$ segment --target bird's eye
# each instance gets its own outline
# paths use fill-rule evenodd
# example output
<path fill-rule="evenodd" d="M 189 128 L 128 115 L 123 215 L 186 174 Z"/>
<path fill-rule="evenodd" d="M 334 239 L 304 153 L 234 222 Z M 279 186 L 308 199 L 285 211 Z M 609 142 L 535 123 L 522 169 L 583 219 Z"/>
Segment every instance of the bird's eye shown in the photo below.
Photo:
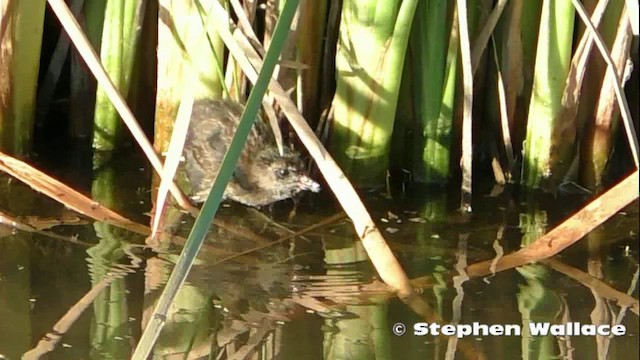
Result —
<path fill-rule="evenodd" d="M 289 170 L 286 168 L 281 168 L 276 171 L 277 176 L 281 178 L 283 178 L 289 175 Z"/>

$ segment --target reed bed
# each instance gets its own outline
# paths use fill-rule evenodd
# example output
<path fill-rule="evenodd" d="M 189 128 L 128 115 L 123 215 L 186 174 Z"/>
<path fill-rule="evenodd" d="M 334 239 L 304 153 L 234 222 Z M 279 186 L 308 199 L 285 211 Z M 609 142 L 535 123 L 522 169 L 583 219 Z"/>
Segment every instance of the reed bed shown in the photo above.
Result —
<path fill-rule="evenodd" d="M 622 87 L 632 78 L 638 79 L 637 68 L 628 64 L 637 51 L 637 1 L 604 0 L 586 11 L 578 1 L 545 0 L 536 2 L 414 0 L 406 1 L 355 0 L 306 2 L 298 9 L 298 1 L 276 2 L 197 0 L 192 1 L 72 2 L 73 14 L 63 0 L 47 0 L 53 12 L 45 19 L 45 0 L 2 2 L 0 25 L 1 44 L 0 65 L 2 101 L 0 105 L 0 149 L 22 158 L 32 154 L 39 83 L 44 90 L 41 103 L 48 107 L 58 98 L 68 99 L 70 120 L 60 132 L 86 141 L 87 150 L 110 157 L 133 137 L 160 178 L 150 245 L 159 232 L 169 197 L 198 217 L 161 297 L 157 301 L 133 358 L 146 359 L 157 340 L 176 295 L 180 291 L 214 217 L 261 103 L 277 135 L 285 124 L 281 141 L 301 142 L 351 221 L 381 279 L 425 320 L 433 316 L 431 308 L 419 298 L 355 190 L 361 188 L 381 188 L 396 179 L 427 184 L 458 184 L 462 190 L 461 210 L 472 211 L 472 182 L 518 183 L 527 188 L 560 192 L 570 183 L 588 191 L 600 191 L 620 173 L 634 172 L 605 196 L 613 198 L 611 207 L 599 212 L 597 200 L 588 206 L 589 223 L 551 233 L 500 263 L 500 270 L 555 254 L 572 242 L 549 245 L 563 231 L 583 235 L 638 196 L 623 196 L 631 186 L 637 188 L 638 152 L 638 117 L 633 118 Z M 200 212 L 194 208 L 174 181 L 193 99 L 227 97 L 247 103 L 241 123 L 221 166 L 208 200 Z M 142 95 L 152 97 L 155 130 L 152 143 L 129 105 Z M 41 55 L 42 26 L 54 16 L 63 24 L 55 51 Z M 102 203 L 113 204 L 101 191 L 115 187 L 114 173 L 96 181 L 95 195 Z M 70 190 L 84 212 L 128 223 L 111 212 L 86 206 L 86 200 Z M 145 84 L 140 72 L 150 54 L 157 60 L 154 85 Z M 38 77 L 40 60 L 55 75 Z M 482 263 L 468 267 L 480 274 L 494 264 Z M 69 65 L 68 78 L 61 77 L 61 62 Z M 140 39 L 155 39 L 157 46 L 142 46 Z M 96 154 L 93 166 L 98 169 L 105 157 Z M 124 322 L 124 313 L 102 314 Z M 546 254 L 530 255 L 549 242 Z M 472 350 L 462 342 L 459 347 L 471 357 Z M 315 135 L 309 124 L 317 125 Z M 52 197 L 61 197 L 49 188 Z"/>
<path fill-rule="evenodd" d="M 498 183 L 511 182 L 555 192 L 565 183 L 574 182 L 592 191 L 603 187 L 612 164 L 637 163 L 637 136 L 629 109 L 616 89 L 614 72 L 608 70 L 613 62 L 620 86 L 632 76 L 627 60 L 633 54 L 632 29 L 637 11 L 628 11 L 624 0 L 601 2 L 587 10 L 593 12 L 590 28 L 575 10 L 576 3 L 555 1 L 529 2 L 473 2 L 462 15 L 458 4 L 440 0 L 378 4 L 368 0 L 347 0 L 340 7 L 328 2 L 305 3 L 296 18 L 276 74 L 309 124 L 319 124 L 318 131 L 341 168 L 356 187 L 380 187 L 388 183 L 389 173 L 410 174 L 411 181 L 440 184 L 493 177 Z M 139 52 L 156 50 L 154 46 L 141 47 L 138 40 L 157 30 L 157 87 L 145 89 L 155 98 L 155 118 L 154 146 L 157 152 L 166 152 L 173 123 L 185 86 L 193 88 L 195 98 L 229 96 L 240 101 L 247 96 L 248 81 L 214 29 L 211 1 L 153 3 L 146 0 L 124 4 L 72 1 L 81 25 L 113 84 L 126 101 L 130 86 L 140 88 L 139 62 L 149 57 Z M 54 21 L 51 15 L 44 19 L 44 1 L 36 7 L 4 6 L 2 21 L 3 45 L 13 50 L 2 55 L 5 78 L 3 112 L 0 128 L 3 150 L 27 157 L 33 148 L 34 113 L 47 110 L 53 99 L 67 96 L 71 106 L 68 134 L 89 137 L 94 150 L 114 151 L 123 145 L 117 113 L 101 86 L 92 89 L 81 60 L 62 43 L 42 56 L 46 71 L 56 75 L 38 77 L 43 21 Z M 242 29 L 263 54 L 280 9 L 276 2 L 264 4 L 234 0 L 225 5 L 238 15 Z M 465 93 L 464 67 L 471 62 L 473 88 Z M 465 58 L 463 49 L 460 28 L 469 32 L 470 59 Z M 623 130 L 631 151 L 613 151 Z M 39 96 L 45 109 L 38 109 L 35 100 L 39 83 L 48 90 Z M 186 66 L 195 67 L 197 81 L 187 84 Z M 67 78 L 60 78 L 61 63 L 72 65 Z M 471 105 L 472 120 L 462 121 L 466 102 Z M 155 17 L 158 27 L 144 26 L 146 17 Z M 69 83 L 69 92 L 53 91 L 59 84 Z M 601 31 L 602 46 L 591 33 L 594 29 Z M 473 167 L 480 170 L 475 176 L 464 175 Z M 610 50 L 606 61 L 597 51 Z M 274 128 L 276 112 L 268 111 Z M 473 127 L 472 138 L 463 127 Z"/>

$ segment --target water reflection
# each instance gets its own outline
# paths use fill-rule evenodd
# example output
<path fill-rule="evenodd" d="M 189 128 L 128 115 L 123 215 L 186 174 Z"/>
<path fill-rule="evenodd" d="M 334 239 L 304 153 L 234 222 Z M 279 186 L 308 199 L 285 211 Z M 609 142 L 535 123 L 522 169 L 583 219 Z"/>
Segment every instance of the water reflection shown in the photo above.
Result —
<path fill-rule="evenodd" d="M 424 321 L 381 284 L 348 220 L 339 215 L 330 198 L 304 198 L 293 219 L 288 219 L 291 201 L 261 212 L 235 205 L 221 208 L 197 262 L 169 312 L 163 332 L 154 349 L 154 357 L 243 359 L 257 356 L 267 359 L 445 359 L 478 356 L 493 359 L 533 358 L 626 359 L 630 353 L 638 353 L 638 302 L 622 296 L 627 293 L 638 299 L 638 203 L 634 204 L 558 257 L 481 278 L 467 279 L 464 265 L 513 252 L 560 222 L 587 200 L 583 195 L 561 198 L 539 196 L 528 198 L 509 192 L 478 191 L 473 216 L 458 214 L 456 192 L 407 190 L 392 197 L 380 192 L 366 194 L 367 203 L 390 245 L 417 286 L 432 315 L 449 324 L 516 324 L 522 327 L 522 336 L 467 336 L 461 339 L 413 335 L 413 323 Z M 51 221 L 66 216 L 64 208 L 5 178 L 2 182 L 0 213 L 13 216 L 0 231 L 0 355 L 14 359 L 27 353 L 37 359 L 37 351 L 51 359 L 129 358 L 166 282 L 194 219 L 175 209 L 167 213 L 164 223 L 168 233 L 152 244 L 145 244 L 145 237 L 103 223 Z M 149 221 L 142 213 L 150 211 L 149 192 L 144 190 L 149 174 L 132 161 L 126 169 L 98 169 L 88 190 L 96 200 L 141 222 Z M 628 334 L 621 337 L 589 336 L 533 336 L 527 333 L 529 322 L 600 324 L 623 324 Z M 318 227 L 293 240 L 278 241 L 315 223 Z M 394 335 L 394 326 L 401 323 L 407 328 L 403 336 Z M 48 224 L 45 231 L 21 226 L 25 224 Z"/>

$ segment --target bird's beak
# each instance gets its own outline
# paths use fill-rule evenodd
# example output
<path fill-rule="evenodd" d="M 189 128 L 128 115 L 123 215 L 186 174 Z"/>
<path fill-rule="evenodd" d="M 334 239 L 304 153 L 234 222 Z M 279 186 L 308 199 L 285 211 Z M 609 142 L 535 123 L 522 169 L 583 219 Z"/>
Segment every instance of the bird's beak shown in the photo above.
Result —
<path fill-rule="evenodd" d="M 316 193 L 320 191 L 321 189 L 320 185 L 316 182 L 307 176 L 305 175 L 304 175 L 300 177 L 300 186 L 302 190 L 308 190 Z"/>

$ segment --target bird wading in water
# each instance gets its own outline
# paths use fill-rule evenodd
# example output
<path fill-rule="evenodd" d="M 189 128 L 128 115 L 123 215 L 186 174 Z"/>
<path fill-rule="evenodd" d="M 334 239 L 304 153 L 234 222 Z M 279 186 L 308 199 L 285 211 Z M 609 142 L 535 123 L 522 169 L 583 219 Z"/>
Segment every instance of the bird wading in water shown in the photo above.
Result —
<path fill-rule="evenodd" d="M 248 137 L 237 163 L 233 176 L 224 192 L 224 199 L 228 199 L 253 207 L 259 207 L 290 198 L 306 190 L 314 192 L 320 191 L 320 186 L 305 174 L 300 152 L 284 145 L 284 154 L 280 154 L 270 127 L 258 118 Z M 192 188 L 191 199 L 196 203 L 201 203 L 206 200 L 224 156 L 238 126 L 244 108 L 241 104 L 227 100 L 213 100 L 206 99 L 194 101 L 191 119 L 184 150 L 186 173 Z"/>

